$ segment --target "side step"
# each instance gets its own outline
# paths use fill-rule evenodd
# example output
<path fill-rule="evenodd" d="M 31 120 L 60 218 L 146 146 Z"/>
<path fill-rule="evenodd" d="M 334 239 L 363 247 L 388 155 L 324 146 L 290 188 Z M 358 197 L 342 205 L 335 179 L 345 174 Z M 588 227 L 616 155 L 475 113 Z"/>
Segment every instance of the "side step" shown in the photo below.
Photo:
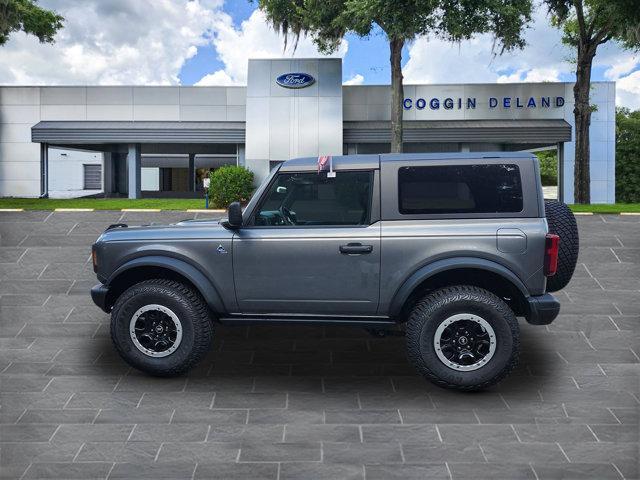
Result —
<path fill-rule="evenodd" d="M 397 324 L 394 320 L 387 317 L 349 317 L 335 316 L 275 315 L 271 316 L 263 315 L 235 315 L 219 318 L 218 322 L 224 325 L 258 325 L 262 324 L 281 325 L 303 325 L 326 326 L 349 326 L 367 328 L 385 328 L 393 326 Z"/>

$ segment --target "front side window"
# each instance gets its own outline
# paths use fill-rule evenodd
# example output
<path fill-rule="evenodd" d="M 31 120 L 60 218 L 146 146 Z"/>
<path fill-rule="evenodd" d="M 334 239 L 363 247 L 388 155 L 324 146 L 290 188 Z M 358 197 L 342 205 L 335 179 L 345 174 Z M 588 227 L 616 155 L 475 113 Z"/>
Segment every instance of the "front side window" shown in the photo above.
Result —
<path fill-rule="evenodd" d="M 282 173 L 278 174 L 257 211 L 254 223 L 257 226 L 318 226 L 327 225 L 348 226 L 367 225 L 369 221 L 373 175 L 370 171 L 339 171 L 334 178 L 328 178 L 326 173 Z"/>
<path fill-rule="evenodd" d="M 404 167 L 399 169 L 398 179 L 399 191 L 399 209 L 401 214 L 449 214 L 480 213 L 510 213 L 521 212 L 523 208 L 523 200 L 521 180 L 518 166 L 510 164 L 488 164 L 484 165 L 456 165 L 413 167 Z"/>

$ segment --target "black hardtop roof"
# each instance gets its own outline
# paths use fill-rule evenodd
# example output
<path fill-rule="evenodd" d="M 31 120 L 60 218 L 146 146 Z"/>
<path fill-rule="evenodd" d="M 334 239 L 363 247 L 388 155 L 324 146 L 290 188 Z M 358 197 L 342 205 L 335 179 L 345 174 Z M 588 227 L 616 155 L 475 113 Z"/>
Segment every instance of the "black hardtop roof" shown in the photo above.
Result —
<path fill-rule="evenodd" d="M 463 152 L 421 153 L 379 154 L 349 155 L 333 156 L 332 161 L 334 170 L 378 169 L 381 162 L 397 162 L 419 160 L 462 160 L 469 159 L 476 160 L 502 158 L 509 159 L 529 159 L 534 157 L 534 154 L 529 152 Z M 318 157 L 303 157 L 289 160 L 282 164 L 280 171 L 289 171 L 312 170 L 317 169 Z"/>

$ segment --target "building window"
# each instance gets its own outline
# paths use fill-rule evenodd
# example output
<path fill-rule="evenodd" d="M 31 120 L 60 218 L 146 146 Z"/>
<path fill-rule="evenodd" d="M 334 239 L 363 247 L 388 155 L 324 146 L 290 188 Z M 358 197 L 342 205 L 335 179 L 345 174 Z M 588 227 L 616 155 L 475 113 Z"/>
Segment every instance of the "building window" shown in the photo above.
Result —
<path fill-rule="evenodd" d="M 401 214 L 440 214 L 471 213 L 510 213 L 523 211 L 522 189 L 519 168 L 511 164 L 494 164 L 492 165 L 461 165 L 414 167 L 404 167 L 399 169 L 398 179 L 399 185 L 399 209 Z"/>
<path fill-rule="evenodd" d="M 84 189 L 87 190 L 102 190 L 102 165 L 98 164 L 84 164 L 83 167 Z"/>
<path fill-rule="evenodd" d="M 332 178 L 328 178 L 326 173 L 282 173 L 278 174 L 259 208 L 254 222 L 256 226 L 278 226 L 289 227 L 293 226 L 348 225 L 368 225 L 370 215 L 373 174 L 368 171 L 341 171 Z"/>

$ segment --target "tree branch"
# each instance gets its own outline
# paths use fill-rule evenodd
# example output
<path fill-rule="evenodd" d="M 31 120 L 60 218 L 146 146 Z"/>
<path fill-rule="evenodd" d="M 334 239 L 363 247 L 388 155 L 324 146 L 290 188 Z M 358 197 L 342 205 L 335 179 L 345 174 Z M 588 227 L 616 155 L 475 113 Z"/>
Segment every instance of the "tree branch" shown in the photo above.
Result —
<path fill-rule="evenodd" d="M 596 23 L 596 19 L 600 17 L 602 8 L 600 7 L 599 7 L 592 13 L 591 17 L 591 21 L 589 25 L 587 36 L 590 40 L 592 38 L 594 31 Z"/>
<path fill-rule="evenodd" d="M 579 24 L 580 36 L 582 43 L 586 43 L 586 35 L 587 31 L 585 26 L 585 22 L 583 9 L 582 0 L 573 0 L 573 3 L 576 10 L 577 19 Z"/>
<path fill-rule="evenodd" d="M 614 35 L 610 34 L 605 35 L 602 39 L 598 41 L 598 44 L 602 44 L 606 43 L 612 39 Z"/>
<path fill-rule="evenodd" d="M 604 43 L 610 39 L 612 35 L 611 30 L 613 26 L 610 19 L 601 29 L 599 29 L 593 37 L 594 42 L 598 45 Z"/>

